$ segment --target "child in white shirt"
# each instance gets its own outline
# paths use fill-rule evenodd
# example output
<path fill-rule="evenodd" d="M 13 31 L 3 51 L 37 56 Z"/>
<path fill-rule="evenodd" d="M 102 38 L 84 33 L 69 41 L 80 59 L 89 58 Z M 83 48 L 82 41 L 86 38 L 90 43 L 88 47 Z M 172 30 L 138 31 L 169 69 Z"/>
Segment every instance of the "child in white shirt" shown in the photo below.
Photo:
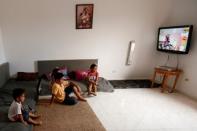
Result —
<path fill-rule="evenodd" d="M 28 112 L 23 109 L 22 104 L 25 100 L 25 90 L 20 88 L 18 88 L 13 90 L 13 97 L 14 99 L 10 107 L 8 112 L 8 116 L 9 120 L 15 122 L 15 121 L 19 121 L 26 125 L 28 125 L 28 123 L 36 125 L 41 125 L 42 123 L 41 121 L 37 121 L 32 119 L 32 118 L 36 118 L 39 117 L 39 116 L 32 113 L 33 112 Z"/>

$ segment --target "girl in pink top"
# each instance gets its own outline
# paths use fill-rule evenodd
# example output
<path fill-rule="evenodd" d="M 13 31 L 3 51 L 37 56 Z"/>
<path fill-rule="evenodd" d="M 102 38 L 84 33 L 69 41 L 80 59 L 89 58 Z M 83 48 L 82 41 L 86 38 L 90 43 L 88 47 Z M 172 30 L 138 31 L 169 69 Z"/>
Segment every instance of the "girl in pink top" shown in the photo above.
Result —
<path fill-rule="evenodd" d="M 88 95 L 91 95 L 92 94 L 96 96 L 97 87 L 98 83 L 98 79 L 99 75 L 97 71 L 97 65 L 96 64 L 92 64 L 90 67 L 90 72 L 88 74 Z"/>

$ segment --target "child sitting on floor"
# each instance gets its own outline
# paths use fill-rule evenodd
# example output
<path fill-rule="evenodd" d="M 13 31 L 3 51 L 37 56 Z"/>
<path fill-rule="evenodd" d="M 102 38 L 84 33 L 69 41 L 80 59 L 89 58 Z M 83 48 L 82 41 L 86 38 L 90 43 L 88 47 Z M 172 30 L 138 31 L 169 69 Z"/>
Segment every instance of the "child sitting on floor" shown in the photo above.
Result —
<path fill-rule="evenodd" d="M 26 125 L 28 125 L 28 123 L 36 125 L 41 125 L 42 123 L 42 121 L 37 121 L 32 119 L 35 118 L 41 117 L 38 115 L 36 115 L 31 112 L 29 112 L 25 110 L 24 109 L 22 105 L 22 104 L 25 100 L 25 90 L 20 88 L 17 88 L 13 90 L 13 97 L 14 99 L 9 109 L 8 116 L 9 120 L 13 122 L 19 121 Z"/>
<path fill-rule="evenodd" d="M 54 78 L 55 80 L 52 87 L 52 96 L 50 104 L 52 104 L 54 100 L 55 100 L 60 103 L 68 105 L 75 105 L 77 103 L 77 99 L 74 97 L 73 97 L 69 95 L 73 92 L 80 101 L 86 101 L 86 100 L 82 95 L 82 93 L 80 87 L 76 84 L 72 82 L 65 80 L 64 79 L 64 75 L 61 73 L 58 72 L 54 74 Z"/>
<path fill-rule="evenodd" d="M 90 73 L 89 71 L 87 78 L 88 76 L 88 95 L 91 95 L 92 94 L 96 96 L 96 94 L 98 82 L 99 73 L 97 71 L 97 65 L 96 64 L 92 64 L 90 67 Z"/>

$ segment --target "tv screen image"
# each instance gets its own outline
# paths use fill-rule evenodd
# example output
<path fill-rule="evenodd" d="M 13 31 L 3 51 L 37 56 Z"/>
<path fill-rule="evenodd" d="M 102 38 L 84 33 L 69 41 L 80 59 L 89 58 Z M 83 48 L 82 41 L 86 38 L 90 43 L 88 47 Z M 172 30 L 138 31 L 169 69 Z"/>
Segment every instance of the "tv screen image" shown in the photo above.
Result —
<path fill-rule="evenodd" d="M 178 26 L 176 27 L 163 27 L 159 28 L 158 39 L 157 49 L 160 51 L 165 51 L 175 53 L 180 53 L 184 54 L 188 53 L 189 49 L 190 42 L 192 29 L 192 26 Z"/>

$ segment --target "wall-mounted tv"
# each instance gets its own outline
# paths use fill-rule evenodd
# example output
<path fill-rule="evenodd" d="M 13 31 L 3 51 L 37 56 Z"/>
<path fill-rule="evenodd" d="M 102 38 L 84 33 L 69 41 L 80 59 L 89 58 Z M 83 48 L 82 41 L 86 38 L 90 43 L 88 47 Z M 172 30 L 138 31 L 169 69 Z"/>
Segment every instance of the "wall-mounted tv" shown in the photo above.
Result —
<path fill-rule="evenodd" d="M 188 54 L 190 46 L 191 39 L 193 27 L 192 25 L 184 25 L 182 26 L 163 27 L 160 27 L 158 31 L 157 49 L 159 51 L 174 53 L 181 54 Z"/>

